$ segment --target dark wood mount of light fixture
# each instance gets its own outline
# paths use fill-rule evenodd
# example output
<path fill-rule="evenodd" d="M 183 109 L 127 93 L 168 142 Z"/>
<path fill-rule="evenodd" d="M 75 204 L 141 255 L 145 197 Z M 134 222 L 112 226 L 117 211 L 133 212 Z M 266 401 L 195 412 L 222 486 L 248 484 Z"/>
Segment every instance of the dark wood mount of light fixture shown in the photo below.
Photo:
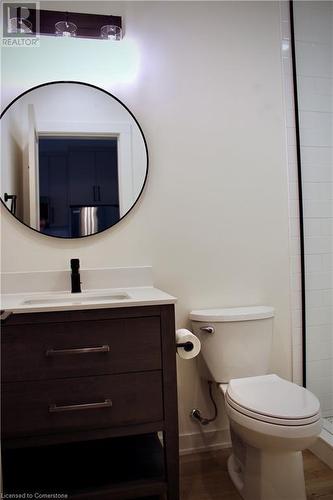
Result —
<path fill-rule="evenodd" d="M 43 10 L 29 9 L 29 16 L 26 20 L 32 22 L 32 36 L 39 35 L 55 36 L 56 31 L 55 24 L 60 21 L 65 21 L 76 24 L 77 28 L 76 37 L 83 38 L 101 39 L 101 28 L 106 25 L 113 25 L 122 28 L 122 18 L 119 16 L 106 15 L 88 14 L 84 13 Z M 17 17 L 17 10 L 13 11 L 13 17 Z"/>

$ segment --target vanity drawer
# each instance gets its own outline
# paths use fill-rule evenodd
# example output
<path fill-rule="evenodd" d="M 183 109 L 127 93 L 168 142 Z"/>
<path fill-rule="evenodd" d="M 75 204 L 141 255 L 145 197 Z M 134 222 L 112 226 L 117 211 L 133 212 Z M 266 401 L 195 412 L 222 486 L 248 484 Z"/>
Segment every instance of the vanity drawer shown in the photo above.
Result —
<path fill-rule="evenodd" d="M 85 376 L 151 370 L 157 370 L 161 368 L 160 318 L 156 316 L 135 318 L 82 321 L 15 325 L 3 327 L 2 338 L 2 380 L 8 382 Z"/>
<path fill-rule="evenodd" d="M 2 428 L 3 438 L 9 438 L 41 434 L 50 434 L 58 432 L 67 432 L 132 425 L 163 420 L 162 380 L 161 371 L 148 372 L 53 380 L 45 381 L 9 383 L 2 386 Z"/>

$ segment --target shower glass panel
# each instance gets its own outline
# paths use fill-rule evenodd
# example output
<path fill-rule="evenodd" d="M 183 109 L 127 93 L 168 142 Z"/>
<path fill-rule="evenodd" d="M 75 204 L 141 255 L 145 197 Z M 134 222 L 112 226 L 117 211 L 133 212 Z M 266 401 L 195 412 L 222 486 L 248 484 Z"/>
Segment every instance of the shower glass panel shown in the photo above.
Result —
<path fill-rule="evenodd" d="M 294 39 L 299 127 L 300 166 L 301 170 L 304 235 L 305 291 L 305 309 L 306 313 L 305 332 L 305 363 L 306 385 L 320 400 L 324 422 L 324 428 L 333 435 L 333 324 L 332 320 L 333 294 L 333 117 L 333 1 L 295 1 L 293 5 Z"/>

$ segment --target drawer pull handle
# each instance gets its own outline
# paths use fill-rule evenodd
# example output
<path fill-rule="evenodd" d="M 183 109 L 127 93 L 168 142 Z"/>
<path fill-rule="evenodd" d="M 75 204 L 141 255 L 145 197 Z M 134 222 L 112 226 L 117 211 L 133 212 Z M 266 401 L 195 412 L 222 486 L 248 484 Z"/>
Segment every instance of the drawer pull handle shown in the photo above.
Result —
<path fill-rule="evenodd" d="M 49 407 L 49 412 L 52 413 L 71 411 L 96 409 L 107 408 L 112 407 L 112 401 L 109 399 L 104 399 L 106 400 L 102 402 L 90 403 L 78 404 L 72 405 L 58 406 L 55 404 L 51 404 Z"/>
<path fill-rule="evenodd" d="M 12 312 L 7 310 L 8 311 L 4 310 L 1 310 L 0 315 L 1 324 L 4 324 L 8 317 L 12 315 Z"/>
<path fill-rule="evenodd" d="M 62 349 L 49 349 L 45 352 L 47 357 L 61 355 L 68 355 L 96 353 L 109 352 L 110 350 L 110 346 L 108 345 L 101 345 L 103 346 L 93 347 L 82 348 Z"/>

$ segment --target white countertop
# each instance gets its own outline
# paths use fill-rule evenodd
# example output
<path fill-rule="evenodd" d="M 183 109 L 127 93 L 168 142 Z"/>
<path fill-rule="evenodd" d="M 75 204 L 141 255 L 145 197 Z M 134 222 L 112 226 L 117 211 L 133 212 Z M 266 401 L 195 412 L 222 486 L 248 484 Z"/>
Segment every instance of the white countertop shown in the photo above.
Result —
<path fill-rule="evenodd" d="M 3 294 L 1 298 L 1 310 L 17 314 L 24 313 L 45 312 L 75 310 L 126 307 L 134 307 L 155 305 L 174 304 L 178 299 L 152 286 L 138 287 L 84 290 L 80 293 L 71 293 L 67 291 L 22 293 L 15 293 Z M 127 298 L 121 298 L 122 295 Z"/>

